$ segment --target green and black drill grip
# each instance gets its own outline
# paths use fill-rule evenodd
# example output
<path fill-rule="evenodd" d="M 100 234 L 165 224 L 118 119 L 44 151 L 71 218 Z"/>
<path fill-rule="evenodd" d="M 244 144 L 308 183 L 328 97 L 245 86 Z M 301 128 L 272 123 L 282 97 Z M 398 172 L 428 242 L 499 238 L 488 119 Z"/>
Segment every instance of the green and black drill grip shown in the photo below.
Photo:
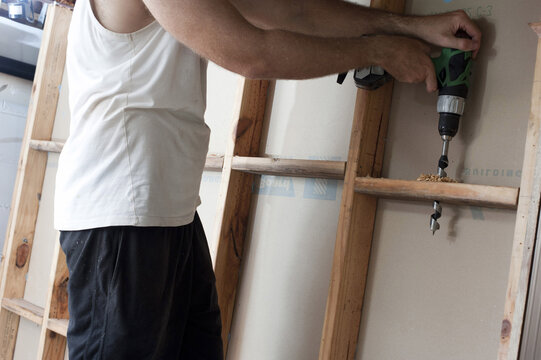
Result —
<path fill-rule="evenodd" d="M 470 80 L 472 64 L 472 52 L 449 48 L 443 48 L 440 56 L 432 59 L 434 64 L 438 83 L 439 96 L 446 95 L 460 97 L 466 100 L 470 84 Z M 454 137 L 458 130 L 460 114 L 452 113 L 440 112 L 440 117 L 438 127 L 440 135 L 447 135 Z M 463 31 L 456 34 L 457 37 L 468 38 L 470 37 Z"/>

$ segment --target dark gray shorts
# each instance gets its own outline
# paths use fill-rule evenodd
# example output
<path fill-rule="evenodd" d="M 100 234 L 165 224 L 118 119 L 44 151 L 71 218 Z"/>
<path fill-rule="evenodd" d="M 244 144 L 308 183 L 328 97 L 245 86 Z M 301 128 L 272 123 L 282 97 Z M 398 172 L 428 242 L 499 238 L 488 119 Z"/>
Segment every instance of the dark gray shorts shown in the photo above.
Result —
<path fill-rule="evenodd" d="M 77 231 L 61 231 L 60 243 L 66 255 L 70 276 L 68 286 L 70 320 L 68 330 L 69 360 L 84 359 L 148 359 L 223 360 L 220 313 L 218 305 L 215 280 L 207 243 L 200 220 L 197 213 L 193 223 L 179 227 L 111 227 Z"/>

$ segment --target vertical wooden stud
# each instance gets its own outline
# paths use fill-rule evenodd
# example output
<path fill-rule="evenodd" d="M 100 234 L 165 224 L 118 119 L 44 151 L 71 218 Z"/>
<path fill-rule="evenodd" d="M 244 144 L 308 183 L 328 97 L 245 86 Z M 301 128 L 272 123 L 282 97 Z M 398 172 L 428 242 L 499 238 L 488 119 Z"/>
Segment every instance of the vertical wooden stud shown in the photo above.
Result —
<path fill-rule="evenodd" d="M 377 198 L 355 193 L 354 188 L 355 178 L 359 176 L 380 177 L 382 166 L 384 143 L 388 122 L 393 84 L 389 83 L 374 91 L 358 90 L 342 197 L 332 270 L 319 356 L 319 360 L 353 359 L 356 351 L 371 246 L 377 202 Z M 403 12 L 404 0 L 373 0 L 370 6 L 398 13 Z"/>
<path fill-rule="evenodd" d="M 246 235 L 251 202 L 252 186 L 254 175 L 240 172 L 232 171 L 232 162 L 233 156 L 258 156 L 266 105 L 269 81 L 242 79 L 239 106 L 235 112 L 231 134 L 224 159 L 215 230 L 216 237 L 212 243 L 214 245 L 211 251 L 215 264 L 216 282 L 222 319 L 222 337 L 224 345 L 224 354 L 227 349 L 235 302 L 244 244 Z"/>
<path fill-rule="evenodd" d="M 518 357 L 531 270 L 533 250 L 534 249 L 539 217 L 539 205 L 541 186 L 541 140 L 539 134 L 541 130 L 541 23 L 531 25 L 539 36 L 532 94 L 531 109 L 527 132 L 518 205 L 513 242 L 509 275 L 504 314 L 501 329 L 498 360 L 516 360 Z"/>

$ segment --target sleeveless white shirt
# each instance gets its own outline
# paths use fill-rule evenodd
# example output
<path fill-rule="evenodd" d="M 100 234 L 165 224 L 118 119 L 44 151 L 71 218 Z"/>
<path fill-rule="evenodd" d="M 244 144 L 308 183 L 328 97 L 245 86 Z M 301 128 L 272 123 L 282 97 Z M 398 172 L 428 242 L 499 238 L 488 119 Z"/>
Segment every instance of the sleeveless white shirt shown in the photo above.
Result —
<path fill-rule="evenodd" d="M 66 64 L 69 86 L 69 101 L 71 117 L 70 134 L 60 156 L 55 189 L 55 228 L 59 230 L 74 230 L 121 225 L 144 226 L 180 226 L 192 222 L 196 208 L 200 203 L 198 194 L 207 151 L 210 132 L 203 119 L 206 103 L 206 61 L 177 41 L 155 21 L 142 29 L 130 34 L 115 33 L 102 26 L 94 15 L 89 0 L 81 0 L 76 3 L 69 32 Z"/>

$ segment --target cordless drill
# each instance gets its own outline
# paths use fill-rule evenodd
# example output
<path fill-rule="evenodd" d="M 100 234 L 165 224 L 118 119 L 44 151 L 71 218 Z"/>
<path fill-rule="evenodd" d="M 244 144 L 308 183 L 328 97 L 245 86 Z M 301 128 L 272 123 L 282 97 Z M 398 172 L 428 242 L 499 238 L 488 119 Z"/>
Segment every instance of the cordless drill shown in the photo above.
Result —
<path fill-rule="evenodd" d="M 438 174 L 441 178 L 448 176 L 445 170 L 449 164 L 448 155 L 449 143 L 456 134 L 458 130 L 460 117 L 463 113 L 468 92 L 472 63 L 472 52 L 448 48 L 443 48 L 440 57 L 432 59 L 437 77 L 439 93 L 436 111 L 440 114 L 438 126 L 438 130 L 443 142 L 442 153 L 438 162 Z M 356 69 L 353 74 L 356 86 L 361 89 L 370 90 L 376 89 L 392 78 L 388 73 L 378 66 L 373 66 L 362 69 Z M 438 220 L 441 216 L 442 208 L 438 201 L 434 201 L 434 211 L 430 219 L 430 228 L 433 234 L 440 228 Z M 463 38 L 470 38 L 465 31 L 456 32 L 456 37 Z M 337 82 L 341 85 L 347 73 L 338 74 Z"/>
<path fill-rule="evenodd" d="M 437 105 L 437 111 L 439 115 L 438 130 L 443 142 L 442 153 L 438 162 L 438 176 L 443 177 L 447 176 L 445 169 L 449 166 L 448 155 L 449 143 L 458 131 L 460 118 L 463 114 L 470 84 L 469 81 L 471 73 L 472 61 L 472 55 L 471 51 L 465 51 L 454 49 L 444 48 L 440 56 L 433 59 L 437 76 L 439 93 Z M 438 201 L 433 201 L 434 212 L 430 218 L 430 229 L 433 234 L 440 228 L 438 220 L 441 216 L 442 210 L 441 206 Z M 467 37 L 466 33 L 457 33 L 457 37 Z"/>

